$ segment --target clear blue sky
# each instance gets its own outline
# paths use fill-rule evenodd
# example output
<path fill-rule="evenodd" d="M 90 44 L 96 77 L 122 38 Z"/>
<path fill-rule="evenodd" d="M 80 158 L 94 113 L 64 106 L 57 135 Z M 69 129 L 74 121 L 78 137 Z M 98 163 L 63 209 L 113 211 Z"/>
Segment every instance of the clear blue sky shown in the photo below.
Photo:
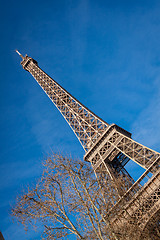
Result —
<path fill-rule="evenodd" d="M 51 150 L 70 154 L 82 158 L 84 153 L 78 141 L 58 111 L 38 85 L 31 75 L 22 69 L 19 56 L 13 51 L 17 49 L 23 54 L 27 54 L 37 60 L 40 67 L 90 109 L 109 123 L 115 123 L 132 132 L 134 139 L 160 152 L 160 18 L 160 0 L 154 0 L 116 0 L 100 0 L 88 0 L 30 1 L 1 1 L 0 6 L 1 41 L 0 50 L 1 85 L 0 104 L 1 111 L 0 126 L 1 137 L 0 166 L 0 228 L 6 240 L 40 239 L 40 233 L 29 232 L 26 236 L 22 225 L 13 222 L 9 214 L 11 206 L 23 188 L 27 185 L 35 182 L 42 172 L 41 162 Z M 130 171 L 134 173 L 136 168 L 131 167 Z"/>

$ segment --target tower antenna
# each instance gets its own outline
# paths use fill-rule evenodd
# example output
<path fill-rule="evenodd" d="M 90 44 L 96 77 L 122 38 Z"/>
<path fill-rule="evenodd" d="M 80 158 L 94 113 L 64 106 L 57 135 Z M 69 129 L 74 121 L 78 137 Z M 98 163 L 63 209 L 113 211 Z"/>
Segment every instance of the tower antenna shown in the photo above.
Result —
<path fill-rule="evenodd" d="M 19 56 L 23 59 L 25 58 L 23 56 L 17 49 L 15 50 Z"/>

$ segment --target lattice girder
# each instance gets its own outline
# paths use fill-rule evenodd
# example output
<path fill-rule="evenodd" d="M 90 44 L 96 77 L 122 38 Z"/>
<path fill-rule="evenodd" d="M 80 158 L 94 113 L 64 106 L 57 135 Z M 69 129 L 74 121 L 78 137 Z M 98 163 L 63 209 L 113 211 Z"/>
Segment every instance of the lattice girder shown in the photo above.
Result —
<path fill-rule="evenodd" d="M 123 163 L 125 162 L 126 163 L 129 159 L 125 156 L 121 154 L 119 150 L 115 149 L 115 147 L 111 144 L 115 143 L 115 144 L 119 142 L 121 138 L 120 134 L 115 132 L 115 126 L 117 125 L 113 125 L 108 127 L 108 129 L 93 146 L 90 151 L 86 154 L 84 158 L 86 161 L 90 161 L 94 170 L 96 175 L 98 176 L 100 171 L 102 171 L 106 173 L 105 179 L 106 178 L 110 177 L 110 181 L 114 182 L 114 186 L 120 198 L 128 189 L 129 189 L 134 182 L 134 181 L 127 171 L 124 168 Z M 128 132 L 120 128 L 120 131 L 123 131 L 126 135 L 130 136 L 131 134 Z M 108 142 L 108 138 L 111 138 L 112 136 L 112 138 L 111 142 Z M 115 159 L 116 157 L 116 161 L 112 161 Z M 115 134 L 113 132 L 114 130 Z"/>
<path fill-rule="evenodd" d="M 160 187 L 156 187 L 158 188 L 154 190 L 152 190 L 152 194 L 149 195 L 144 197 L 143 196 L 139 194 L 133 202 L 128 205 L 128 208 L 123 208 L 123 210 L 118 214 L 116 216 L 113 222 L 111 221 L 112 226 L 115 231 L 120 232 L 123 227 L 128 225 L 128 223 L 132 224 L 133 226 L 137 225 L 137 229 L 139 229 L 138 233 L 141 235 L 144 231 L 145 228 L 147 228 L 147 224 L 149 224 L 153 217 L 156 216 L 156 220 L 160 222 L 160 214 L 156 215 L 160 210 L 159 208 L 160 204 Z M 137 235 L 137 240 L 139 239 L 140 240 L 142 238 L 138 238 L 138 236 Z M 147 192 L 146 188 L 144 192 Z M 121 238 L 124 239 L 126 238 Z"/>
<path fill-rule="evenodd" d="M 122 233 L 124 228 L 128 226 L 128 228 L 132 226 L 137 226 L 137 230 L 140 234 L 143 233 L 144 229 L 151 220 L 154 215 L 160 222 L 160 215 L 156 215 L 160 210 L 160 170 L 156 166 L 160 164 L 160 159 L 156 159 L 146 171 L 131 187 L 107 214 L 107 218 L 110 222 L 113 227 L 114 231 L 118 234 L 122 234 L 122 238 L 118 239 L 129 239 L 124 237 Z M 149 172 L 153 172 L 153 175 L 148 176 Z M 137 236 L 137 240 L 142 239 Z M 147 177 L 148 181 L 145 180 Z"/>
<path fill-rule="evenodd" d="M 160 154 L 159 153 L 144 146 L 136 142 L 130 138 L 129 134 L 128 132 L 128 136 L 122 129 L 115 125 L 111 125 L 101 137 L 97 141 L 93 146 L 86 154 L 84 158 L 86 161 L 90 161 L 93 165 L 93 166 L 95 170 L 99 163 L 100 165 L 100 160 L 95 161 L 94 156 L 99 153 L 100 157 L 106 158 L 106 161 L 113 161 L 114 158 L 120 153 L 124 154 L 127 158 L 132 160 L 138 164 L 145 169 L 147 169 L 155 160 L 160 158 Z M 123 165 L 123 161 L 121 162 L 123 166 L 128 162 L 126 161 Z"/>
<path fill-rule="evenodd" d="M 39 67 L 36 61 L 31 58 L 27 56 L 23 57 L 22 55 L 23 60 L 21 63 L 24 69 L 30 72 L 35 79 L 59 110 L 70 126 L 76 135 L 86 152 L 90 148 L 97 139 L 101 136 L 104 131 L 109 125 L 89 110 L 70 94 L 64 89 L 54 80 L 50 77 L 41 69 Z"/>

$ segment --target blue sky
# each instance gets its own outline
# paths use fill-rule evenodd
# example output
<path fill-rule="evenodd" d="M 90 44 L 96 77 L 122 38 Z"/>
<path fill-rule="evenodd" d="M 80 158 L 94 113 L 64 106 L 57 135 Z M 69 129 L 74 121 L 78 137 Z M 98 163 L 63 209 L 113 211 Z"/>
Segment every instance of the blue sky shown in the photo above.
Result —
<path fill-rule="evenodd" d="M 20 57 L 13 51 L 17 49 L 23 54 L 27 54 L 37 60 L 40 67 L 58 82 L 80 101 L 99 116 L 109 123 L 116 123 L 132 133 L 135 140 L 155 150 L 160 151 L 159 143 L 160 139 L 160 18 L 160 2 L 156 0 L 136 0 L 132 1 L 118 0 L 106 1 L 91 0 L 27 1 L 11 1 L 7 2 L 1 0 L 0 4 L 1 12 L 1 43 L 0 48 L 1 88 L 0 103 L 1 112 L 0 125 L 1 131 L 0 172 L 0 228 L 6 240 L 34 239 L 40 239 L 40 232 L 25 234 L 22 225 L 13 222 L 9 214 L 12 205 L 15 201 L 17 195 L 29 184 L 33 184 L 42 172 L 41 161 L 52 151 L 59 151 L 77 157 L 83 158 L 83 149 L 65 121 L 52 103 L 29 73 L 25 72 L 20 65 Z M 130 171 L 135 175 L 136 167 L 130 166 Z"/>

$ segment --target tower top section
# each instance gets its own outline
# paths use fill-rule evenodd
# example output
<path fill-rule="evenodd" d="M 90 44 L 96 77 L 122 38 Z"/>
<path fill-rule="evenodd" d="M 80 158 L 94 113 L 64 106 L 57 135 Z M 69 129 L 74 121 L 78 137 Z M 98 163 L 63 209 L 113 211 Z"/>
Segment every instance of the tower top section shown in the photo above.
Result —
<path fill-rule="evenodd" d="M 109 124 L 104 121 L 86 107 L 75 98 L 62 87 L 53 79 L 44 72 L 38 65 L 37 61 L 32 58 L 25 55 L 25 58 L 17 49 L 16 51 L 22 59 L 21 63 L 22 67 L 32 75 L 38 83 L 58 109 L 66 120 L 72 129 L 79 140 L 85 151 L 88 151 L 91 147 L 99 138 L 102 135 L 109 125 Z"/>
<path fill-rule="evenodd" d="M 17 54 L 22 58 L 21 64 L 22 66 L 25 70 L 30 72 L 28 67 L 29 67 L 31 62 L 38 66 L 38 62 L 32 58 L 30 56 L 29 58 L 27 54 L 26 53 L 25 57 L 17 50 L 16 49 Z"/>

